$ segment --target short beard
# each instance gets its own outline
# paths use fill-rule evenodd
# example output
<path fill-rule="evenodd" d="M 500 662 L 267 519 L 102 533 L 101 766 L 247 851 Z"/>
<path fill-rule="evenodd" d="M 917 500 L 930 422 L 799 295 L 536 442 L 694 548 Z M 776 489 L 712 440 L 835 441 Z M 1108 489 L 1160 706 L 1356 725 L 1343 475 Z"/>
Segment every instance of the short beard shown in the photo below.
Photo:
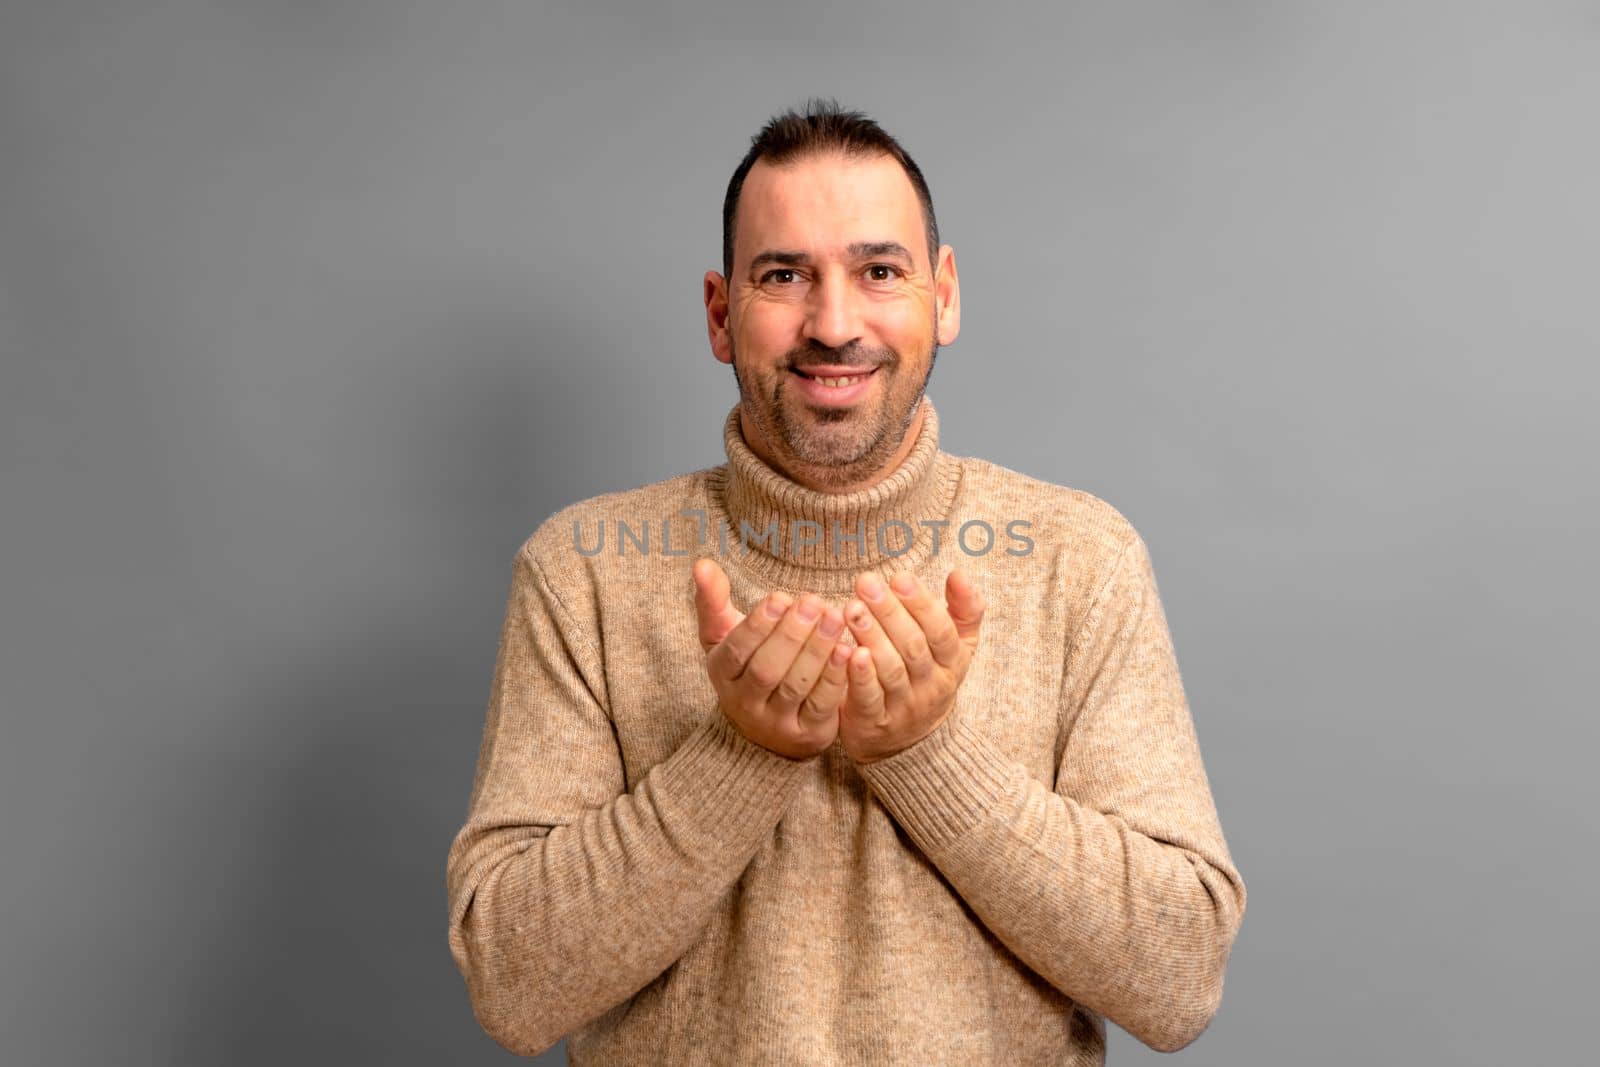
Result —
<path fill-rule="evenodd" d="M 888 384 L 904 362 L 898 354 L 888 349 L 872 351 L 857 344 L 834 350 L 813 344 L 790 351 L 781 369 L 771 398 L 756 395 L 741 373 L 736 350 L 729 353 L 741 399 L 741 406 L 778 458 L 799 470 L 786 473 L 802 473 L 808 482 L 833 489 L 858 485 L 882 471 L 900 449 L 919 409 L 940 347 L 934 340 L 923 379 L 902 410 L 886 409 L 865 414 L 874 423 L 860 438 L 813 432 L 815 428 L 792 419 L 783 398 L 789 368 L 817 362 L 876 368 L 885 376 L 886 404 L 892 405 L 895 399 L 887 394 Z M 810 409 L 813 419 L 824 426 L 861 418 L 863 413 L 849 409 Z"/>

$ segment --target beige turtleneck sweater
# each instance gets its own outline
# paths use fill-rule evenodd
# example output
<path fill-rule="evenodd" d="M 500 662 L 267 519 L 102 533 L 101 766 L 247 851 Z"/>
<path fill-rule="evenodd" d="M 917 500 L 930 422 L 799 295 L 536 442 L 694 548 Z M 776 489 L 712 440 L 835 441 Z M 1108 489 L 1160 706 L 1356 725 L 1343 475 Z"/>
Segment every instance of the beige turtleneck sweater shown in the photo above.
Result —
<path fill-rule="evenodd" d="M 1247 893 L 1223 838 L 1144 541 L 1117 509 L 1091 495 L 938 449 L 938 417 L 928 400 L 922 431 L 906 462 L 876 487 L 840 496 L 809 491 L 768 468 L 743 441 L 735 408 L 723 427 L 728 464 L 572 505 L 545 521 L 516 554 L 468 817 L 448 852 L 449 946 L 480 1024 L 507 1050 L 536 1055 L 566 1036 L 573 1065 L 1103 1064 L 1107 1017 L 1153 1048 L 1171 1052 L 1196 1039 L 1215 1014 Z M 960 565 L 988 605 L 978 652 L 946 722 L 898 755 L 859 767 L 838 747 L 797 762 L 748 741 L 721 714 L 697 637 L 691 565 L 702 554 L 720 558 L 742 612 L 773 588 L 847 601 L 857 571 L 911 569 L 942 596 L 946 572 Z"/>

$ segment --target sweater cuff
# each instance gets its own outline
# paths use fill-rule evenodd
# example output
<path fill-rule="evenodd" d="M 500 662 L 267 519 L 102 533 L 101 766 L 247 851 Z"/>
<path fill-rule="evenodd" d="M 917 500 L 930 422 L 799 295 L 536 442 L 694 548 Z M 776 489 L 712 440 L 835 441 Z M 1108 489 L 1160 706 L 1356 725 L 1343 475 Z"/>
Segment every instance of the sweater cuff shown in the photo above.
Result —
<path fill-rule="evenodd" d="M 720 709 L 716 709 L 689 735 L 672 756 L 658 764 L 649 774 L 657 780 L 654 788 L 694 811 L 711 814 L 708 822 L 719 827 L 720 835 L 731 840 L 753 833 L 769 831 L 799 788 L 810 760 L 792 760 L 749 740 L 729 721 Z"/>
<path fill-rule="evenodd" d="M 1012 790 L 1021 766 L 1013 764 L 995 745 L 965 721 L 959 705 L 938 727 L 909 747 L 890 757 L 858 766 L 858 771 L 913 840 L 925 853 L 938 848 L 969 830 L 995 809 Z"/>

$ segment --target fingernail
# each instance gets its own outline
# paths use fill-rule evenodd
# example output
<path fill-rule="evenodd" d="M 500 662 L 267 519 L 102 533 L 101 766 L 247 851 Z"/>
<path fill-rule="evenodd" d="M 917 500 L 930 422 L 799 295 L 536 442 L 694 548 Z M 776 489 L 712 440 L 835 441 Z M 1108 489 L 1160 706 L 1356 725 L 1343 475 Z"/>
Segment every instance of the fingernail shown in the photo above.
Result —
<path fill-rule="evenodd" d="M 913 575 L 907 572 L 901 572 L 892 579 L 891 586 L 897 593 L 903 596 L 909 596 L 915 593 L 917 589 L 917 583 Z"/>
<path fill-rule="evenodd" d="M 769 617 L 774 619 L 781 618 L 785 613 L 788 606 L 775 596 L 768 596 L 765 612 Z"/>
<path fill-rule="evenodd" d="M 881 600 L 883 596 L 883 587 L 880 581 L 875 575 L 867 574 L 862 581 L 862 593 L 866 599 L 876 602 Z"/>
<path fill-rule="evenodd" d="M 831 611 L 823 617 L 819 625 L 820 632 L 826 637 L 835 637 L 843 630 L 843 620 L 842 616 Z"/>
<path fill-rule="evenodd" d="M 849 610 L 849 617 L 852 624 L 862 629 L 869 629 L 871 622 L 871 615 L 867 608 L 859 602 L 853 602 Z"/>
<path fill-rule="evenodd" d="M 797 615 L 801 620 L 809 622 L 815 620 L 820 612 L 820 603 L 808 597 L 803 597 L 799 602 L 797 608 Z"/>

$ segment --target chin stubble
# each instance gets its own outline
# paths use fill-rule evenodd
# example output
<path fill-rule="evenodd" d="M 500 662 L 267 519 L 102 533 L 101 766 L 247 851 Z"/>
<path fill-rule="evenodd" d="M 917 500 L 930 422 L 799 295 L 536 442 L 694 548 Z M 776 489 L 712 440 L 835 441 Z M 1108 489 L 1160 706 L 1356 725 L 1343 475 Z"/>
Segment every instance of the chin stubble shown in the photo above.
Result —
<path fill-rule="evenodd" d="M 784 392 L 788 370 L 798 362 L 792 357 L 781 372 L 770 403 L 752 402 L 752 392 L 740 370 L 736 351 L 731 360 L 743 408 L 752 418 L 766 440 L 779 446 L 790 461 L 804 467 L 811 480 L 827 485 L 846 485 L 859 482 L 881 469 L 899 449 L 924 396 L 940 346 L 935 342 L 931 349 L 926 374 L 903 411 L 892 413 L 881 407 L 865 416 L 874 424 L 861 438 L 849 443 L 836 437 L 811 434 L 807 426 L 795 424 L 788 418 Z M 850 409 L 808 409 L 810 417 L 823 424 L 843 423 L 860 416 Z M 902 362 L 897 355 L 889 351 L 888 358 L 874 365 L 892 378 Z M 883 387 L 887 398 L 890 383 L 886 381 Z"/>

